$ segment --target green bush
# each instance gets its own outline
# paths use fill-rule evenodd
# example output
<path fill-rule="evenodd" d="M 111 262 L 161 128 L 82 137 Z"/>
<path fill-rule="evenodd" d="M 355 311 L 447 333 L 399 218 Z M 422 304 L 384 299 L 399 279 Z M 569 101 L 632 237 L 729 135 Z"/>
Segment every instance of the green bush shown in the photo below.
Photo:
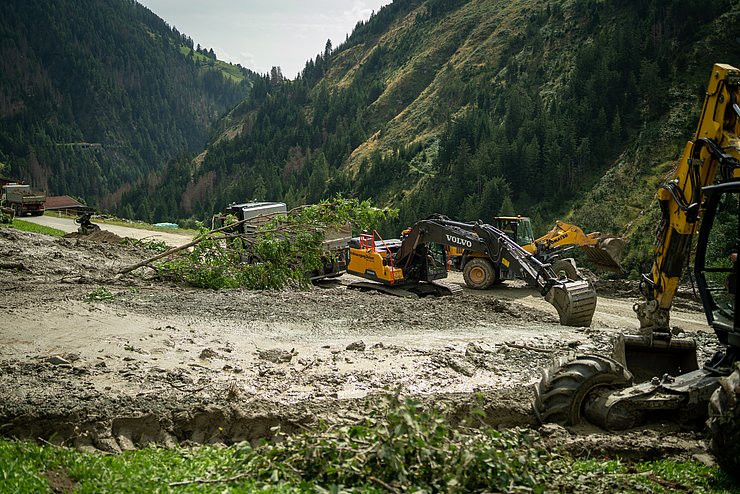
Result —
<path fill-rule="evenodd" d="M 336 427 L 325 426 L 321 430 L 296 436 L 283 436 L 278 444 L 268 444 L 255 449 L 245 446 L 239 448 L 245 470 L 251 472 L 251 478 L 271 483 L 282 482 L 295 485 L 313 483 L 318 491 L 325 489 L 333 492 L 341 488 L 357 488 L 371 484 L 385 491 L 468 492 L 511 492 L 519 488 L 542 491 L 551 455 L 534 444 L 537 435 L 531 431 L 515 429 L 500 432 L 490 428 L 452 428 L 442 410 L 425 410 L 418 402 L 390 397 L 380 411 L 373 412 L 361 423 Z"/>
<path fill-rule="evenodd" d="M 235 232 L 228 232 L 215 235 L 208 231 L 201 234 L 206 237 L 190 250 L 156 264 L 156 268 L 163 277 L 186 282 L 197 287 L 215 289 L 229 288 L 268 289 L 295 288 L 308 286 L 311 272 L 321 267 L 323 263 L 322 243 L 327 230 L 351 223 L 355 228 L 365 229 L 395 215 L 395 211 L 382 210 L 372 207 L 369 202 L 338 197 L 333 200 L 299 208 L 278 216 L 257 230 L 255 234 L 241 235 Z"/>

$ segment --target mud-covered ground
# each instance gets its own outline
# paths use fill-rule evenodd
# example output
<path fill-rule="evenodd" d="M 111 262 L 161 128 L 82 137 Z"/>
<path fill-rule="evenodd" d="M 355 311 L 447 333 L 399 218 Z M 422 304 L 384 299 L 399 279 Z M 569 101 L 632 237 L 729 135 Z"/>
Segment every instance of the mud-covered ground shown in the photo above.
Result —
<path fill-rule="evenodd" d="M 533 386 L 552 359 L 567 352 L 610 353 L 613 336 L 638 327 L 631 308 L 638 293 L 629 282 L 596 282 L 600 298 L 591 328 L 560 327 L 555 309 L 522 283 L 509 283 L 488 291 L 464 290 L 461 295 L 441 298 L 406 299 L 348 289 L 349 276 L 302 291 L 199 290 L 161 282 L 148 267 L 117 277 L 116 271 L 152 255 L 142 247 L 70 238 L 56 238 L 0 228 L 0 435 L 60 441 L 84 449 L 117 451 L 155 442 L 165 445 L 180 443 L 227 443 L 268 437 L 274 425 L 291 432 L 320 419 L 330 421 L 358 420 L 371 407 L 377 406 L 385 393 L 396 392 L 450 408 L 452 421 L 478 406 L 486 412 L 486 421 L 500 427 L 536 425 L 531 408 Z M 705 450 L 703 432 L 665 423 L 617 435 L 583 425 L 568 431 L 552 426 L 543 433 L 578 452 L 640 458 L 701 455 Z M 714 351 L 715 339 L 708 331 L 698 304 L 689 297 L 678 300 L 672 323 L 698 339 L 705 355 Z M 459 273 L 452 273 L 448 281 L 464 284 Z"/>

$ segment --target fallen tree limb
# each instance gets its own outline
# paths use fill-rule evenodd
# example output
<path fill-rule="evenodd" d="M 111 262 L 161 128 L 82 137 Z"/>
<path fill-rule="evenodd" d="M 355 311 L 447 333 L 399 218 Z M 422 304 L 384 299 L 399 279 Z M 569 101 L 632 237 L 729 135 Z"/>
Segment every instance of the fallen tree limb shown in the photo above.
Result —
<path fill-rule="evenodd" d="M 181 246 L 173 248 L 140 262 L 122 269 L 118 271 L 118 274 L 125 274 L 139 268 L 150 264 L 155 261 L 181 251 L 193 246 L 208 238 L 213 234 L 231 230 L 254 218 L 250 218 L 249 220 L 242 220 L 214 230 L 201 234 L 192 241 Z"/>
<path fill-rule="evenodd" d="M 505 342 L 505 346 L 512 348 L 523 349 L 537 352 L 546 353 L 553 353 L 555 350 L 552 349 L 540 348 L 525 344 L 519 344 L 512 342 Z"/>

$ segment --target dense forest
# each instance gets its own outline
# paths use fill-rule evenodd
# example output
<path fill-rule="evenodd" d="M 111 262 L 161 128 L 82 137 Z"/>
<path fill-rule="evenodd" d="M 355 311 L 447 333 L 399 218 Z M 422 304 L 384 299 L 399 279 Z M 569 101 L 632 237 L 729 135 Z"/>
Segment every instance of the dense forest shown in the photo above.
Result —
<path fill-rule="evenodd" d="M 328 43 L 293 82 L 267 75 L 255 80 L 252 93 L 229 116 L 226 133 L 216 139 L 195 160 L 184 158 L 171 164 L 154 187 L 135 189 L 123 197 L 136 216 L 161 220 L 156 211 L 170 211 L 170 217 L 205 217 L 234 200 L 284 200 L 291 206 L 343 193 L 402 209 L 399 221 L 390 231 L 437 211 L 463 220 L 488 219 L 499 213 L 529 213 L 541 229 L 557 216 L 580 211 L 586 228 L 619 231 L 636 213 L 620 207 L 621 217 L 589 195 L 616 162 L 644 146 L 653 159 L 637 165 L 631 176 L 655 175 L 654 162 L 671 158 L 691 134 L 712 63 L 739 59 L 740 45 L 724 31 L 737 18 L 738 6 L 726 0 L 711 0 L 700 4 L 689 0 L 601 2 L 578 0 L 541 2 L 482 0 L 476 1 L 396 0 L 359 25 L 340 47 Z M 649 203 L 654 187 L 639 200 Z M 629 202 L 626 190 L 616 202 Z M 167 191 L 152 199 L 163 183 Z"/>
<path fill-rule="evenodd" d="M 27 181 L 51 194 L 67 194 L 81 197 L 102 208 L 117 208 L 120 195 L 138 181 L 147 179 L 171 159 L 198 151 L 208 142 L 212 129 L 222 116 L 247 95 L 254 75 L 250 71 L 218 61 L 212 50 L 193 49 L 193 40 L 168 25 L 146 8 L 131 0 L 25 0 L 0 3 L 0 143 L 0 174 Z"/>
<path fill-rule="evenodd" d="M 657 183 L 668 173 L 684 141 L 691 137 L 711 66 L 716 62 L 740 64 L 740 46 L 735 35 L 740 6 L 735 0 L 625 0 L 618 2 L 583 0 L 395 0 L 362 23 L 337 47 L 329 40 L 295 80 L 286 80 L 278 67 L 263 76 L 218 61 L 212 50 L 193 49 L 193 41 L 132 0 L 35 0 L 0 5 L 0 30 L 7 41 L 0 49 L 0 159 L 6 173 L 28 179 L 51 192 L 85 196 L 107 211 L 147 221 L 206 219 L 233 201 L 282 200 L 292 206 L 342 194 L 401 209 L 398 221 L 384 227 L 387 234 L 396 235 L 399 228 L 436 211 L 461 220 L 489 219 L 500 212 L 530 215 L 539 234 L 558 217 L 580 223 L 586 229 L 629 234 L 644 259 L 655 216 L 650 206 Z M 628 269 L 635 269 L 641 258 L 628 259 Z"/>

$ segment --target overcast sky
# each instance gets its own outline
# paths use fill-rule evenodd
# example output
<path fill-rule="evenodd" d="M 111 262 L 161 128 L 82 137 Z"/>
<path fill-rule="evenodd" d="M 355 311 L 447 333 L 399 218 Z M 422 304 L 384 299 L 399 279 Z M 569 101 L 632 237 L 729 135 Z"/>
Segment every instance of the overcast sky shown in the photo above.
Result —
<path fill-rule="evenodd" d="M 378 11 L 382 5 L 391 4 L 391 0 L 173 0 L 137 0 L 179 31 L 191 37 L 196 45 L 200 43 L 204 48 L 213 48 L 219 59 L 236 63 L 260 73 L 267 73 L 272 66 L 280 66 L 285 76 L 292 79 L 303 69 L 306 61 L 324 50 L 327 39 L 331 39 L 334 47 L 342 43 L 358 21 L 368 19 L 373 11 Z"/>

